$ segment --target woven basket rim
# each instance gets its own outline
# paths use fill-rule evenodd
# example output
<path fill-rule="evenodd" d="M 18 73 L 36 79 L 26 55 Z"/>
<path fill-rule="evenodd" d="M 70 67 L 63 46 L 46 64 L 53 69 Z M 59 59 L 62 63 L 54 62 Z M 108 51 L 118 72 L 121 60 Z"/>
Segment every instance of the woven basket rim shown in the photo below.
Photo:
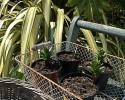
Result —
<path fill-rule="evenodd" d="M 6 92 L 8 88 L 4 87 L 4 85 L 9 85 L 9 86 L 13 85 L 13 88 L 22 87 L 20 88 L 22 92 L 24 88 L 26 90 L 30 92 L 31 92 L 35 95 L 44 100 L 47 100 L 45 99 L 50 100 L 55 100 L 53 98 L 46 93 L 41 90 L 40 89 L 35 87 L 31 84 L 25 81 L 13 78 L 7 77 L 3 78 L 1 78 L 0 81 L 0 86 L 2 87 L 2 91 L 5 91 Z M 22 94 L 24 94 L 28 95 L 27 94 L 26 92 L 24 93 Z M 7 89 L 4 89 L 5 88 Z"/>

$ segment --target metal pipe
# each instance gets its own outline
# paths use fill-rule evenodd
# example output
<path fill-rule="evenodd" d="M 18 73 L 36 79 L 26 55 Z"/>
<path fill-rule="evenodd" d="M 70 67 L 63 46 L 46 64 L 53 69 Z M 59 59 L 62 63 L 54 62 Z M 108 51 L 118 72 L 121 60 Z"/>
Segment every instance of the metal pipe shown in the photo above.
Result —
<path fill-rule="evenodd" d="M 81 20 L 78 20 L 77 22 L 77 26 L 80 28 L 82 28 L 94 31 L 103 33 L 107 35 L 110 35 L 114 37 L 118 37 L 124 39 L 125 39 L 125 29 L 122 29 L 114 27 L 104 25 L 90 22 Z"/>

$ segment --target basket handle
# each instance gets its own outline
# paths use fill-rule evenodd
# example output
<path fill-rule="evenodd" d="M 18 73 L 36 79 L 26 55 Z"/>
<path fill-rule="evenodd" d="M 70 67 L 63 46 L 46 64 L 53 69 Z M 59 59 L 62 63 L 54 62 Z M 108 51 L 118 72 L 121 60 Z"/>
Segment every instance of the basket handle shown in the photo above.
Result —
<path fill-rule="evenodd" d="M 43 48 L 43 46 L 48 45 L 53 43 L 50 41 L 47 42 L 43 42 L 33 46 L 32 49 L 33 50 L 35 51 L 36 50 Z"/>

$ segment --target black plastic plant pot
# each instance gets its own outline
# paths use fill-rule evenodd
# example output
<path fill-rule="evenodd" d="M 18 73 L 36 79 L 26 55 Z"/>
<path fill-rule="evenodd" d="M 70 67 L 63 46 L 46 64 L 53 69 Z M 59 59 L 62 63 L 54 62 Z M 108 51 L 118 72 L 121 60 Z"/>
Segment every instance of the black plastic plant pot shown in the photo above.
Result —
<path fill-rule="evenodd" d="M 42 70 L 43 70 L 42 67 L 45 66 L 44 63 L 45 61 L 43 59 L 39 59 L 35 61 L 31 64 L 31 67 L 35 69 L 35 70 L 49 79 L 56 83 L 59 83 L 59 81 L 61 70 L 62 67 L 60 66 L 59 62 L 54 60 L 55 62 L 56 63 L 51 66 L 55 67 L 56 65 L 56 70 L 58 70 L 53 72 L 47 73 L 43 73 Z M 38 67 L 37 69 L 33 67 L 35 66 L 37 66 L 35 65 L 39 62 L 41 62 L 41 67 L 40 65 L 41 69 Z M 33 74 L 34 79 L 36 79 L 35 83 L 36 82 L 38 81 L 36 80 L 41 81 L 37 79 L 37 75 Z M 43 65 L 42 63 L 43 61 Z"/>
<path fill-rule="evenodd" d="M 107 67 L 109 70 L 100 74 L 97 75 L 96 80 L 93 76 L 93 73 L 85 66 L 82 67 L 82 71 L 86 74 L 94 78 L 92 79 L 95 81 L 95 85 L 96 83 L 99 87 L 99 89 L 100 91 L 105 89 L 109 78 L 113 72 L 113 69 L 111 65 L 107 63 L 103 62 L 102 61 L 102 66 Z M 86 61 L 89 62 L 91 61 Z"/>
<path fill-rule="evenodd" d="M 106 72 L 102 73 L 98 75 L 97 74 L 97 78 L 95 82 L 97 82 L 95 83 L 99 85 L 99 90 L 104 90 L 105 89 L 109 78 L 113 72 L 113 69 L 111 65 L 107 63 L 103 62 L 103 66 L 108 67 L 110 70 Z"/>
<path fill-rule="evenodd" d="M 82 73 L 74 72 L 75 73 L 70 73 L 61 78 L 61 86 L 65 88 L 66 89 L 67 89 L 74 94 L 84 100 L 94 100 L 94 98 L 98 92 L 98 86 L 95 84 L 94 83 L 92 79 L 93 78 L 87 75 Z"/>
<path fill-rule="evenodd" d="M 62 77 L 67 74 L 73 72 L 77 72 L 79 65 L 80 61 L 78 55 L 73 53 L 73 52 L 66 51 L 62 51 L 62 52 L 57 53 L 57 58 L 60 62 L 62 66 L 62 74 L 61 75 Z M 63 59 L 62 56 L 67 56 L 68 58 L 65 59 L 65 57 Z M 71 55 L 74 55 L 74 58 L 72 58 Z M 69 58 L 71 57 L 71 59 Z M 68 56 L 69 56 L 70 57 L 68 57 Z"/>
<path fill-rule="evenodd" d="M 111 74 L 109 73 L 103 73 L 98 75 L 96 80 L 95 81 L 96 84 L 98 84 L 99 88 L 100 91 L 105 89 L 109 78 Z"/>

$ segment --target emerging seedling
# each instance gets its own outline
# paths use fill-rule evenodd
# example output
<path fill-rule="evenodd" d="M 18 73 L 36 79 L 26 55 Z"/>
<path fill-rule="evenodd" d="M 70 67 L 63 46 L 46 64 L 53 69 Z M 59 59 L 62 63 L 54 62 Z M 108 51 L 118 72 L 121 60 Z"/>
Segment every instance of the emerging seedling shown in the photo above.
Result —
<path fill-rule="evenodd" d="M 106 52 L 102 49 L 101 49 L 96 53 L 95 57 L 98 61 L 103 62 L 106 60 Z"/>
<path fill-rule="evenodd" d="M 45 61 L 45 66 L 50 67 L 50 63 L 51 63 L 53 55 L 52 52 L 52 48 L 44 47 L 43 50 L 40 51 L 40 57 L 44 59 Z"/>
<path fill-rule="evenodd" d="M 104 73 L 104 68 L 98 60 L 94 60 L 90 63 L 90 67 L 89 65 L 88 67 L 93 74 L 93 75 L 96 79 L 97 75 L 98 75 L 102 73 L 103 71 Z"/>
<path fill-rule="evenodd" d="M 93 74 L 94 78 L 98 77 L 96 76 L 104 72 L 105 70 L 105 68 L 102 63 L 106 60 L 106 54 L 104 50 L 102 49 L 101 49 L 96 53 L 95 58 L 90 64 L 90 66 L 88 66 L 88 67 Z"/>

